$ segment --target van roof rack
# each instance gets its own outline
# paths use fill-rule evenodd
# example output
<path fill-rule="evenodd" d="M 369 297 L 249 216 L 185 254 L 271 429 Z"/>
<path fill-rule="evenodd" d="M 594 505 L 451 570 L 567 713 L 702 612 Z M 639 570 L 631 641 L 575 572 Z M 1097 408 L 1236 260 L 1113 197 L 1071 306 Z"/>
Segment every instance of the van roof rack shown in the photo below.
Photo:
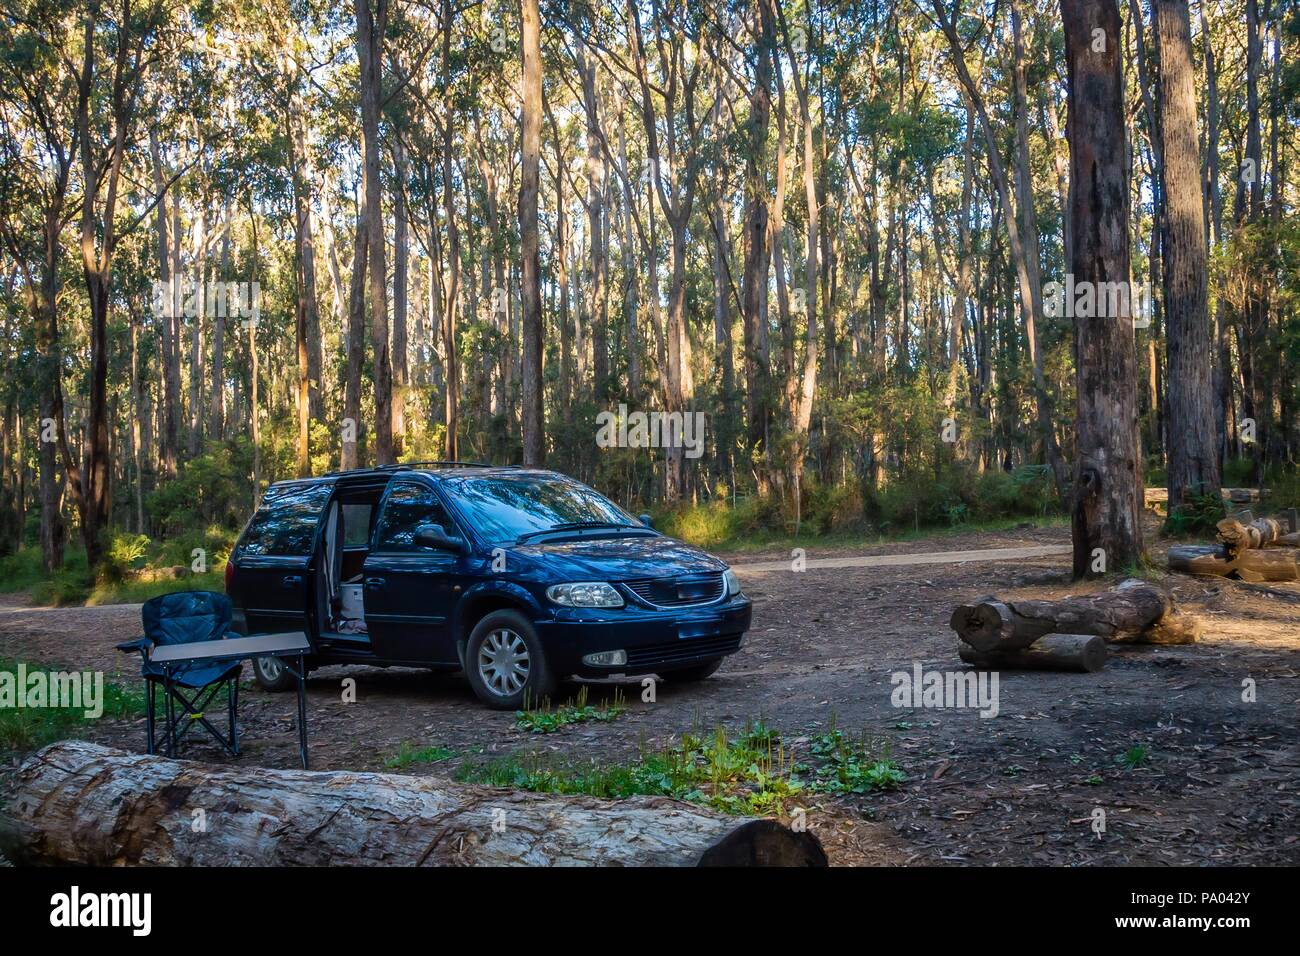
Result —
<path fill-rule="evenodd" d="M 378 472 L 383 473 L 434 467 L 496 468 L 518 468 L 518 465 L 498 465 L 482 462 L 450 460 L 427 460 L 421 461 L 404 462 L 370 467 L 361 467 L 345 471 L 332 471 L 318 477 L 335 477 L 349 475 L 359 475 L 372 474 Z"/>
<path fill-rule="evenodd" d="M 505 467 L 509 468 L 518 467 L 514 465 L 495 465 L 485 462 L 450 460 L 425 460 L 421 461 L 403 462 L 388 465 L 377 466 L 374 470 L 397 470 L 430 467 L 477 467 L 482 468 Z"/>

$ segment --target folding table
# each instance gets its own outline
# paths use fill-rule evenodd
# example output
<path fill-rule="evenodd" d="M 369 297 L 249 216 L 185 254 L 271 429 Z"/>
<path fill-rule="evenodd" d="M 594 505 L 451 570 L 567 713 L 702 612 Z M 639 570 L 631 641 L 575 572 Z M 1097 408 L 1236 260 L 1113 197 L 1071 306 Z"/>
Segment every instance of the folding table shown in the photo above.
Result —
<path fill-rule="evenodd" d="M 308 751 L 306 726 L 305 657 L 312 649 L 305 632 L 286 632 L 179 644 L 154 645 L 148 653 L 150 662 L 163 667 L 166 690 L 166 709 L 168 756 L 175 756 L 177 720 L 172 691 L 173 672 L 177 669 L 197 662 L 220 661 L 239 661 L 267 656 L 296 658 L 296 669 L 286 660 L 283 664 L 297 680 L 298 725 L 300 752 L 303 768 L 308 770 Z M 231 744 L 234 753 L 238 754 L 238 743 L 232 714 Z M 190 720 L 205 720 L 201 715 Z"/>

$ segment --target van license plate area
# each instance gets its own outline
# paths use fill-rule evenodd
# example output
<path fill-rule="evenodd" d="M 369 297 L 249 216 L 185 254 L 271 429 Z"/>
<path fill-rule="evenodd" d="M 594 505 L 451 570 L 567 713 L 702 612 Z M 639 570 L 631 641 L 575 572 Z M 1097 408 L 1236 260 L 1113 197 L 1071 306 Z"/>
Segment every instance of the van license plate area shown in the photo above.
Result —
<path fill-rule="evenodd" d="M 704 622 L 678 625 L 678 633 L 679 639 L 688 639 L 717 636 L 722 630 L 720 622 Z"/>

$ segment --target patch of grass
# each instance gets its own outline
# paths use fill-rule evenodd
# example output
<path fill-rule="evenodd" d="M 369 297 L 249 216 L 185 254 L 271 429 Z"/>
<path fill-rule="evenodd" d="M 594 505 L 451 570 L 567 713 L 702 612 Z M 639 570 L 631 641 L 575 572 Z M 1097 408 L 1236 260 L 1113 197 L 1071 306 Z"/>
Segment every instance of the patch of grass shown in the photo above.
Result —
<path fill-rule="evenodd" d="M 1146 764 L 1150 761 L 1150 754 L 1146 747 L 1141 745 L 1135 745 L 1116 757 L 1116 761 L 1129 770 L 1133 770 Z"/>
<path fill-rule="evenodd" d="M 906 781 L 906 776 L 891 758 L 889 745 L 874 741 L 864 733 L 861 739 L 853 740 L 833 727 L 829 732 L 813 739 L 811 749 L 813 755 L 822 758 L 822 763 L 813 773 L 811 788 L 816 792 L 839 794 L 862 794 L 877 790 L 890 790 Z"/>
<path fill-rule="evenodd" d="M 85 716 L 86 707 L 14 707 L 6 700 L 0 703 L 0 752 L 11 751 L 23 752 L 37 749 L 57 740 L 80 737 L 93 721 Z M 117 684 L 105 681 L 103 687 L 103 712 L 100 719 L 131 718 L 141 716 L 145 710 L 145 695 L 143 690 L 129 690 Z M 16 685 L 19 661 L 0 660 L 0 672 L 14 675 L 1 680 Z M 28 676 L 36 672 L 46 673 L 66 669 L 56 665 L 25 664 Z M 15 687 L 19 694 L 25 689 Z"/>
<path fill-rule="evenodd" d="M 434 745 L 421 748 L 417 748 L 407 742 L 403 742 L 396 753 L 385 760 L 384 767 L 391 769 L 404 769 L 414 764 L 432 764 L 446 761 L 457 756 L 457 752 L 451 749 Z"/>
<path fill-rule="evenodd" d="M 576 700 L 571 700 L 559 708 L 552 708 L 548 699 L 538 708 L 516 711 L 516 728 L 536 734 L 549 734 L 571 724 L 593 721 L 605 722 L 614 720 L 626 710 L 625 701 L 621 691 L 616 688 L 613 699 L 599 706 L 588 704 L 588 687 L 584 684 L 580 689 Z"/>
<path fill-rule="evenodd" d="M 220 550 L 220 540 L 210 535 L 214 548 L 207 573 L 147 581 L 129 572 L 141 570 L 143 539 L 139 536 L 119 535 L 114 538 L 99 581 L 91 582 L 84 549 L 70 547 L 66 550 L 64 568 L 48 575 L 43 571 L 39 547 L 27 547 L 0 559 L 0 593 L 30 590 L 33 602 L 38 605 L 64 606 L 140 603 L 162 594 L 185 590 L 224 591 L 224 564 L 228 549 Z M 190 559 L 186 550 L 184 561 L 166 561 L 157 567 L 188 566 Z M 161 554 L 166 558 L 169 546 L 163 545 Z"/>
<path fill-rule="evenodd" d="M 16 552 L 0 558 L 0 592 L 7 593 L 29 589 L 44 581 L 46 577 L 41 562 L 41 553 L 39 547 L 24 547 Z"/>
<path fill-rule="evenodd" d="M 800 763 L 778 733 L 760 720 L 746 725 L 734 735 L 720 725 L 708 737 L 697 732 L 683 734 L 678 742 L 655 752 L 642 747 L 638 758 L 626 764 L 577 764 L 551 753 L 531 753 L 511 756 L 484 763 L 468 763 L 460 768 L 456 779 L 493 786 L 551 793 L 577 794 L 616 799 L 639 795 L 667 796 L 706 805 L 723 812 L 746 815 L 780 815 L 801 793 L 856 794 L 898 786 L 905 778 L 901 770 L 863 742 L 855 742 L 836 730 L 811 741 L 808 763 Z"/>
<path fill-rule="evenodd" d="M 83 599 L 86 606 L 132 603 L 141 603 L 159 595 L 180 591 L 201 590 L 224 592 L 224 564 L 221 569 L 179 578 L 149 581 L 127 580 L 116 583 L 102 583 L 93 588 Z"/>

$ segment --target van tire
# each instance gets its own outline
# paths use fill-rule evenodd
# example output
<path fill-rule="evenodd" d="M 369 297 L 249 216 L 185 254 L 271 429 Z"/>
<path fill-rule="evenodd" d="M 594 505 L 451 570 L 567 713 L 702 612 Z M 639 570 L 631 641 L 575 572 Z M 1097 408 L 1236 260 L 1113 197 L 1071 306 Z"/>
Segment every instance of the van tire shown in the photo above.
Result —
<path fill-rule="evenodd" d="M 486 614 L 472 629 L 465 651 L 465 673 L 472 688 L 481 701 L 491 708 L 501 710 L 518 710 L 539 705 L 554 692 L 556 681 L 547 663 L 539 637 L 529 620 L 518 611 L 503 609 Z"/>
<path fill-rule="evenodd" d="M 252 666 L 254 677 L 260 687 L 269 692 L 282 692 L 297 688 L 297 680 L 280 659 L 272 656 L 252 659 Z"/>

